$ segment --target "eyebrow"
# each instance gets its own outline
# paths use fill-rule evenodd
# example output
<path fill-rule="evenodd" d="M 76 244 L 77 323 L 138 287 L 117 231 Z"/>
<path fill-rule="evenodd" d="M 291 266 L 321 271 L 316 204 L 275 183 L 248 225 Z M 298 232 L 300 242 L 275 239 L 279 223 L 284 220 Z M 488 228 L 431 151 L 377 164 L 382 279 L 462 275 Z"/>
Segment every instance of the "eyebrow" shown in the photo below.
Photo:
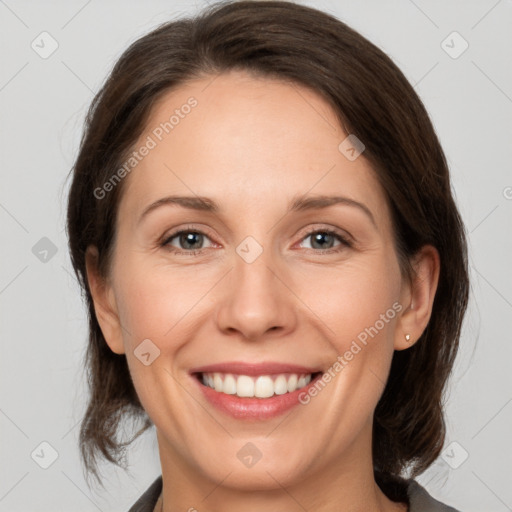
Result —
<path fill-rule="evenodd" d="M 328 207 L 339 204 L 354 207 L 365 213 L 375 227 L 377 227 L 375 219 L 370 209 L 364 204 L 348 197 L 340 196 L 314 195 L 314 196 L 301 195 L 293 199 L 288 208 L 287 213 L 293 212 L 328 208 Z M 188 209 L 218 213 L 220 209 L 219 205 L 211 199 L 203 196 L 184 196 L 172 195 L 160 199 L 152 203 L 144 209 L 139 219 L 139 222 L 152 211 L 164 205 L 177 205 Z"/>

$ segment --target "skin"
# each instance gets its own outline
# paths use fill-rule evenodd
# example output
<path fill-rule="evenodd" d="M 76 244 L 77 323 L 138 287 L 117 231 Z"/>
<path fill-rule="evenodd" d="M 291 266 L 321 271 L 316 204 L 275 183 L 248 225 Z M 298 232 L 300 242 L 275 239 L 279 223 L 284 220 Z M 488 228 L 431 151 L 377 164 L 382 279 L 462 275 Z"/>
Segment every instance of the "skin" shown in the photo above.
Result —
<path fill-rule="evenodd" d="M 335 511 L 344 503 L 344 511 L 405 511 L 407 506 L 389 500 L 374 481 L 371 448 L 373 412 L 384 389 L 394 350 L 405 350 L 417 340 L 428 323 L 439 274 L 439 255 L 433 247 L 425 246 L 412 262 L 417 272 L 411 281 L 402 275 L 393 243 L 391 219 L 386 197 L 364 155 L 351 162 L 337 148 L 346 137 L 330 107 L 315 93 L 301 86 L 235 72 L 195 80 L 166 94 L 154 107 L 145 132 L 134 147 L 140 147 L 154 129 L 192 96 L 199 102 L 127 176 L 117 218 L 117 232 L 110 274 L 104 279 L 98 273 L 95 247 L 87 252 L 88 276 L 100 325 L 111 350 L 126 357 L 135 387 L 144 408 L 156 426 L 163 481 L 163 510 L 233 511 L 238 510 Z M 266 421 L 237 420 L 217 410 L 206 401 L 189 375 L 190 368 L 226 361 L 275 361 L 329 369 L 363 330 L 373 325 L 395 302 L 403 307 L 309 404 L 294 407 L 289 413 Z M 288 203 L 298 195 L 341 195 L 366 205 L 374 220 L 360 208 L 344 204 L 321 209 L 287 213 Z M 158 206 L 140 220 L 143 211 L 153 202 L 173 194 L 210 197 L 220 206 L 219 212 L 196 211 L 175 205 Z M 201 230 L 205 238 L 192 240 L 203 251 L 194 255 L 188 244 L 176 236 L 163 247 L 158 243 L 180 229 Z M 136 347 L 147 338 L 160 349 L 160 355 L 148 366 L 133 355 Z M 235 250 L 250 235 L 264 250 L 250 265 Z M 259 462 L 247 469 L 235 455 L 249 441 L 263 454 Z M 351 241 L 351 247 L 330 236 L 320 246 L 307 231 L 334 228 Z"/>

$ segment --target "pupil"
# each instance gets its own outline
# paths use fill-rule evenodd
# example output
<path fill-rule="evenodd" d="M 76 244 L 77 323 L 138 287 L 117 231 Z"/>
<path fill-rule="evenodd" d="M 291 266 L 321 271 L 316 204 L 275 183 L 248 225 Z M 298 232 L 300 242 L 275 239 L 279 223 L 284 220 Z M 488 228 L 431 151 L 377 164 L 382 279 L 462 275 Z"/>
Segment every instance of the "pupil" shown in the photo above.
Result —
<path fill-rule="evenodd" d="M 327 233 L 317 233 L 317 234 L 313 236 L 314 243 L 313 245 L 318 242 L 322 242 L 322 239 L 328 238 L 333 236 Z M 325 248 L 325 245 L 320 245 L 320 248 L 323 249 Z"/>
<path fill-rule="evenodd" d="M 192 232 L 181 236 L 181 241 L 185 246 L 188 244 L 194 245 L 194 237 L 201 237 L 201 234 Z M 185 247 L 189 249 L 194 249 L 199 247 Z M 201 245 L 200 242 L 201 242 L 201 238 L 199 238 L 199 246 Z M 195 243 L 198 244 L 197 240 Z"/>

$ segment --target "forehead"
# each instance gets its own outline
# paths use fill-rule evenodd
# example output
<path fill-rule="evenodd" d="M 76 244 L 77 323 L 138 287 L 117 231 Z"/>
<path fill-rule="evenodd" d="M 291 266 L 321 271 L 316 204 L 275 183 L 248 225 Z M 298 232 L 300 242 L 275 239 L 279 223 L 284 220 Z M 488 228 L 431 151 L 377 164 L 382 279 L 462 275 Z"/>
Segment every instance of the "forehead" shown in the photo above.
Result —
<path fill-rule="evenodd" d="M 343 131 L 333 110 L 317 93 L 299 85 L 271 79 L 251 76 L 244 72 L 235 71 L 225 74 L 209 76 L 184 84 L 163 96 L 153 107 L 145 127 L 134 148 L 151 147 L 128 175 L 121 206 L 133 210 L 140 210 L 148 203 L 166 195 L 184 193 L 218 198 L 219 204 L 261 208 L 281 208 L 280 204 L 294 196 L 307 193 L 328 194 L 335 192 L 372 204 L 377 217 L 386 213 L 384 194 L 367 160 L 363 156 L 350 161 L 340 146 L 348 135 Z"/>

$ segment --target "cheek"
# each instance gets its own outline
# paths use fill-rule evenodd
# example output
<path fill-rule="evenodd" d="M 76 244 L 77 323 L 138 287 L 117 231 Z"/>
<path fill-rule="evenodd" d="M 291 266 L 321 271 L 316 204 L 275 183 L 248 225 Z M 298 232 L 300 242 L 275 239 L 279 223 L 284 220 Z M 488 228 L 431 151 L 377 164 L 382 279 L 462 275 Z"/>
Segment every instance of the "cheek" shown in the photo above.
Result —
<path fill-rule="evenodd" d="M 399 303 L 401 278 L 397 262 L 391 258 L 367 258 L 336 269 L 319 269 L 314 276 L 302 281 L 300 295 L 304 302 L 323 322 L 325 331 L 336 346 L 338 353 L 347 349 L 353 339 L 360 339 L 363 343 L 366 338 L 377 338 L 382 339 L 393 333 L 398 314 L 402 307 Z"/>
<path fill-rule="evenodd" d="M 124 335 L 132 338 L 132 342 L 136 343 L 146 338 L 158 340 L 171 336 L 172 330 L 179 330 L 181 320 L 194 312 L 194 307 L 209 288 L 207 279 L 201 279 L 192 272 L 184 272 L 178 269 L 174 270 L 160 266 L 147 266 L 144 262 L 126 261 L 119 268 L 118 276 L 131 276 L 127 278 L 122 278 L 118 280 L 116 300 L 121 321 L 125 329 Z"/>
<path fill-rule="evenodd" d="M 126 356 L 132 380 L 138 396 L 145 410 L 156 424 L 166 424 L 165 418 L 172 417 L 176 410 L 185 410 L 187 403 L 182 400 L 181 386 L 174 377 L 180 350 L 190 340 L 192 329 L 187 327 L 188 321 L 200 308 L 194 309 L 194 305 L 208 289 L 203 290 L 196 286 L 189 286 L 193 275 L 185 278 L 182 273 L 159 267 L 150 267 L 142 260 L 126 258 L 117 268 L 116 299 L 119 314 L 123 327 L 123 337 Z M 173 436 L 183 437 L 183 432 L 178 432 L 180 424 L 172 424 Z"/>
<path fill-rule="evenodd" d="M 332 430 L 337 430 L 336 418 L 345 418 L 346 426 L 351 425 L 350 432 L 362 428 L 374 409 L 384 389 L 394 351 L 395 327 L 403 306 L 399 303 L 401 280 L 398 264 L 392 257 L 386 258 L 381 254 L 379 258 L 368 258 L 345 265 L 337 271 L 328 270 L 317 272 L 314 286 L 311 279 L 304 281 L 300 295 L 321 320 L 317 322 L 330 346 L 330 368 L 333 415 Z M 320 406 L 321 400 L 314 407 Z"/>

